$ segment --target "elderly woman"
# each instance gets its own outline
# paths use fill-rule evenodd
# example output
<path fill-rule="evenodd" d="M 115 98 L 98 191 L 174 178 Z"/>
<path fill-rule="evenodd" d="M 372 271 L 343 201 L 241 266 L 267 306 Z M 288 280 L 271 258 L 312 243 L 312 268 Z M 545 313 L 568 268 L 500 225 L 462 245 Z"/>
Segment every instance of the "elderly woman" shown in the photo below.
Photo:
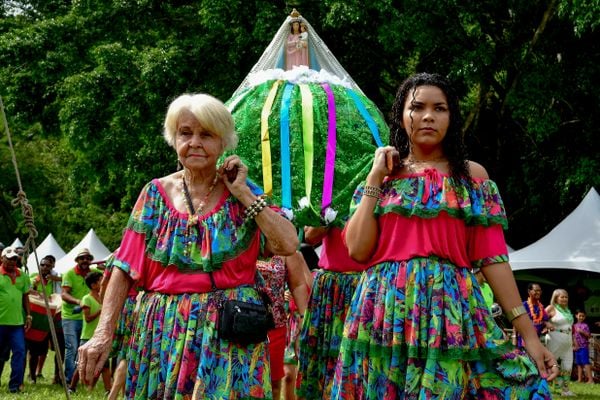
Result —
<path fill-rule="evenodd" d="M 226 157 L 221 167 L 216 164 L 225 150 L 234 148 L 236 143 L 233 118 L 220 101 L 206 94 L 181 95 L 169 105 L 164 125 L 164 138 L 175 150 L 183 169 L 165 177 L 153 180 L 144 187 L 130 217 L 119 251 L 115 258 L 113 271 L 107 290 L 101 319 L 93 339 L 80 349 L 80 372 L 85 382 L 92 382 L 108 355 L 116 322 L 131 284 L 145 291 L 140 301 L 139 314 L 127 356 L 128 364 L 126 398 L 197 398 L 271 398 L 270 374 L 266 343 L 242 345 L 220 338 L 217 332 L 218 302 L 224 298 L 260 303 L 260 297 L 255 288 L 256 265 L 259 254 L 292 255 L 299 243 L 293 225 L 270 207 L 266 207 L 260 189 L 247 180 L 248 169 L 236 155 Z"/>

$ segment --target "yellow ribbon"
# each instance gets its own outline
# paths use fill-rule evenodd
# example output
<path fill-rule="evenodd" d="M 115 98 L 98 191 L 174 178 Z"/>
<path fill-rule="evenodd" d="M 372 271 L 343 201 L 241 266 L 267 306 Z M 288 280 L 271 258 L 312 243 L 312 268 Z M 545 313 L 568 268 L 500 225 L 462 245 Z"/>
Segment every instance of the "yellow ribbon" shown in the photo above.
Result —
<path fill-rule="evenodd" d="M 305 181 L 306 196 L 311 207 L 311 195 L 313 174 L 314 152 L 314 142 L 313 144 L 314 130 L 313 101 L 313 97 L 308 85 L 306 84 L 300 84 L 299 86 L 301 94 L 302 114 L 303 145 L 304 149 L 304 159 Z"/>
<path fill-rule="evenodd" d="M 275 81 L 268 95 L 261 112 L 261 143 L 262 159 L 263 181 L 263 188 L 266 195 L 272 196 L 273 184 L 272 171 L 271 152 L 268 121 L 269 117 L 277 92 L 280 81 Z"/>

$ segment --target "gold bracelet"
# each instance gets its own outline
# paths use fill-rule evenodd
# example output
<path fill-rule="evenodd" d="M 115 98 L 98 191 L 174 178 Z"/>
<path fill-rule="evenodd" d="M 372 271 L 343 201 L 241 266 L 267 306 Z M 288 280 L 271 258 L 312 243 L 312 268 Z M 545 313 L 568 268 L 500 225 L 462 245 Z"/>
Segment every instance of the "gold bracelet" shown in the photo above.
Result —
<path fill-rule="evenodd" d="M 380 197 L 382 193 L 382 189 L 379 187 L 365 185 L 363 191 L 363 195 L 366 196 L 376 198 L 380 198 Z"/>
<path fill-rule="evenodd" d="M 523 305 L 522 304 L 518 306 L 517 306 L 505 313 L 506 318 L 511 322 L 518 317 L 522 315 L 527 313 Z"/>

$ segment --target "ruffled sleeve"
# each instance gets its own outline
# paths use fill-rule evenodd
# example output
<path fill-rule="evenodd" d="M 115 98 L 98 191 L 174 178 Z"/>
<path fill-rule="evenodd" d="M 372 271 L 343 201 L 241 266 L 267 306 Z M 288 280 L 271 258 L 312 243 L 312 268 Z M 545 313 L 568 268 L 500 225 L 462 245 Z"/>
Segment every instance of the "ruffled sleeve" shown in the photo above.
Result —
<path fill-rule="evenodd" d="M 470 182 L 457 179 L 434 170 L 427 170 L 421 173 L 406 175 L 386 179 L 382 187 L 382 194 L 373 212 L 378 219 L 381 235 L 371 265 L 387 260 L 405 260 L 413 257 L 434 255 L 450 259 L 458 266 L 479 266 L 508 261 L 503 231 L 507 226 L 506 213 L 496 184 L 488 179 L 474 179 Z M 360 183 L 355 192 L 350 207 L 351 215 L 355 212 L 361 200 L 364 189 L 364 183 Z"/>

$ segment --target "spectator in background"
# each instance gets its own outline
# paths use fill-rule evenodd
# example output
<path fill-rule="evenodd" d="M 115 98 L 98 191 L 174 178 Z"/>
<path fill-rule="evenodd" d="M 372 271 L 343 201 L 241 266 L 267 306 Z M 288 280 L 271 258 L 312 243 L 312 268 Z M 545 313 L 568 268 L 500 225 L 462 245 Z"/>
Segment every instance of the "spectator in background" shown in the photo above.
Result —
<path fill-rule="evenodd" d="M 38 377 L 43 378 L 42 371 L 49 347 L 49 343 L 51 340 L 50 330 L 46 323 L 47 319 L 45 313 L 41 317 L 43 318 L 43 324 L 34 324 L 32 329 L 26 337 L 27 349 L 29 353 L 29 370 L 31 382 L 35 383 Z M 48 255 L 40 260 L 40 273 L 33 277 L 31 283 L 31 294 L 38 297 L 43 300 L 43 296 L 45 296 L 50 304 L 52 294 L 57 293 L 56 282 L 60 282 L 61 278 L 52 274 L 55 263 L 55 256 Z M 29 335 L 32 331 L 36 331 L 36 339 L 33 338 Z M 36 340 L 40 334 L 45 336 L 39 338 L 42 340 Z M 41 315 L 35 312 L 36 317 Z M 37 330 L 39 325 L 44 325 Z"/>
<path fill-rule="evenodd" d="M 575 364 L 577 367 L 577 382 L 583 382 L 585 377 L 587 379 L 587 383 L 593 384 L 594 382 L 591 370 L 589 346 L 591 335 L 589 327 L 585 321 L 586 317 L 586 313 L 581 309 L 576 311 L 576 317 L 577 321 L 573 327 L 574 354 L 575 358 Z"/>
<path fill-rule="evenodd" d="M 65 343 L 65 356 L 64 360 L 65 368 L 65 378 L 67 382 L 71 382 L 75 370 L 77 358 L 77 351 L 80 344 L 80 339 L 83 326 L 83 318 L 81 313 L 82 299 L 85 295 L 89 293 L 89 289 L 85 282 L 85 278 L 90 271 L 90 265 L 93 260 L 93 256 L 86 247 L 80 250 L 75 258 L 76 266 L 65 273 L 62 280 L 62 324 Z"/>
<path fill-rule="evenodd" d="M 301 317 L 303 317 L 308 303 L 308 296 L 310 292 L 311 276 L 305 261 L 301 253 L 297 252 L 288 257 L 274 256 L 266 261 L 258 260 L 257 267 L 265 282 L 265 290 L 271 301 L 275 327 L 268 332 L 272 389 L 274 399 L 280 399 L 282 382 L 285 375 L 284 368 L 284 354 L 286 346 L 286 338 L 288 330 L 288 320 L 285 307 L 285 291 L 287 286 L 292 295 Z"/>
<path fill-rule="evenodd" d="M 549 321 L 549 317 L 543 305 L 540 300 L 542 292 L 541 286 L 536 283 L 530 283 L 528 286 L 528 296 L 527 300 L 523 302 L 524 307 L 533 323 L 535 329 L 539 337 L 548 332 L 548 329 L 553 328 L 552 324 Z M 522 338 L 518 335 L 518 346 L 522 347 L 524 346 Z"/>
<path fill-rule="evenodd" d="M 8 388 L 10 393 L 17 393 L 21 391 L 25 370 L 25 331 L 31 327 L 31 318 L 28 297 L 28 293 L 30 289 L 30 280 L 28 276 L 20 271 L 17 266 L 20 257 L 13 247 L 7 247 L 2 252 L 2 262 L 0 266 L 0 350 L 2 354 L 6 354 L 6 348 L 12 351 L 11 368 L 11 373 Z M 5 360 L 1 360 L 0 365 L 0 374 L 3 369 Z"/>
<path fill-rule="evenodd" d="M 100 291 L 102 284 L 103 274 L 97 271 L 92 271 L 86 275 L 85 280 L 86 285 L 90 291 L 81 299 L 83 318 L 83 323 L 80 344 L 82 346 L 91 339 L 99 322 L 102 309 L 102 300 L 100 295 Z M 108 361 L 102 369 L 102 377 L 106 394 L 110 393 L 111 385 L 111 376 Z M 79 374 L 76 369 L 70 384 L 70 391 L 75 393 L 79 378 Z M 93 388 L 96 382 L 95 380 L 90 387 Z"/>
<path fill-rule="evenodd" d="M 575 396 L 573 392 L 569 390 L 569 384 L 573 362 L 573 339 L 572 328 L 574 321 L 573 315 L 568 307 L 569 296 L 565 289 L 555 289 L 551 298 L 551 303 L 545 309 L 553 326 L 548 329 L 548 339 L 547 347 L 560 362 L 560 374 L 557 378 L 557 382 L 561 390 L 561 395 L 566 397 Z"/>

